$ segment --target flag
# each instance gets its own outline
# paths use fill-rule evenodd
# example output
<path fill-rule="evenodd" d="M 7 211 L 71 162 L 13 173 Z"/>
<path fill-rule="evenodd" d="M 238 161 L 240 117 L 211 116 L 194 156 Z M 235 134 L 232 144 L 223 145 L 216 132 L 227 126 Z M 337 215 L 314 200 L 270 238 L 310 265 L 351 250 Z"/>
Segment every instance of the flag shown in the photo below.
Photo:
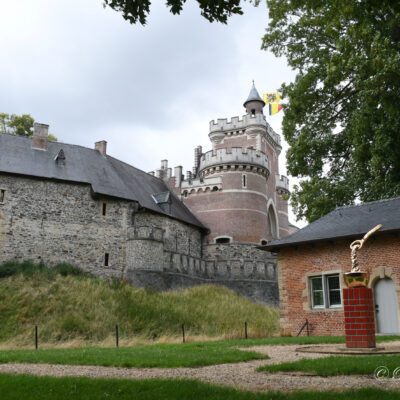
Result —
<path fill-rule="evenodd" d="M 276 92 L 270 92 L 268 93 L 264 93 L 263 95 L 263 99 L 266 104 L 275 103 L 279 103 L 280 101 L 280 94 Z"/>
<path fill-rule="evenodd" d="M 280 104 L 271 104 L 270 102 L 269 107 L 269 115 L 273 115 L 277 113 L 282 109 L 282 105 Z"/>

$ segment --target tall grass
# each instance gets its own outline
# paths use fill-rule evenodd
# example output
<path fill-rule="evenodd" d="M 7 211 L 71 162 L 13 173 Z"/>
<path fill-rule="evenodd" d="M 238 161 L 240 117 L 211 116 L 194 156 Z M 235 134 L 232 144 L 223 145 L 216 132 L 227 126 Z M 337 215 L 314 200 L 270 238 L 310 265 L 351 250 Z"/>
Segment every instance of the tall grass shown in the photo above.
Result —
<path fill-rule="evenodd" d="M 36 266 L 28 262 L 24 263 L 7 263 L 0 266 L 0 345 L 9 344 L 14 347 L 32 345 L 32 334 L 34 325 L 38 325 L 40 342 L 54 344 L 75 341 L 87 343 L 113 343 L 114 325 L 119 324 L 121 344 L 130 343 L 136 340 L 152 340 L 166 338 L 172 340 L 181 336 L 181 324 L 185 325 L 186 337 L 190 340 L 196 338 L 230 338 L 243 337 L 244 321 L 248 321 L 248 333 L 250 337 L 270 336 L 278 332 L 279 316 L 278 310 L 254 303 L 228 289 L 211 285 L 205 285 L 183 290 L 159 293 L 155 291 L 135 288 L 121 280 L 105 280 L 87 275 L 75 268 L 67 265 L 60 265 L 54 268 L 48 268 L 42 264 Z"/>

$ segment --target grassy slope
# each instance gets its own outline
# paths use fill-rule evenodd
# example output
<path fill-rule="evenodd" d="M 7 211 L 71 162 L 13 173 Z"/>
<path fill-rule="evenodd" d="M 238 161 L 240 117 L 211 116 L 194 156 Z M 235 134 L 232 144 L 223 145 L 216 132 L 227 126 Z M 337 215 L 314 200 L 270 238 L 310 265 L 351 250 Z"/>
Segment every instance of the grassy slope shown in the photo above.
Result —
<path fill-rule="evenodd" d="M 4 375 L 0 374 L 0 399 L 5 400 L 72 400 L 76 399 L 95 400 L 105 399 L 110 400 L 116 399 L 121 400 L 127 399 L 150 400 L 171 400 L 182 399 L 201 400 L 302 400 L 343 400 L 347 399 L 356 400 L 391 400 L 400 399 L 400 393 L 395 391 L 386 391 L 372 388 L 339 392 L 332 391 L 328 392 L 319 392 L 301 391 L 290 393 L 255 393 L 239 391 L 229 388 L 221 387 L 190 380 L 145 380 L 141 381 L 129 380 L 77 378 L 55 378 L 45 377 Z"/>
<path fill-rule="evenodd" d="M 33 325 L 39 325 L 39 340 L 41 344 L 46 343 L 54 344 L 81 339 L 88 342 L 95 343 L 109 339 L 112 346 L 115 324 L 119 325 L 122 344 L 127 343 L 134 338 L 155 339 L 163 336 L 172 337 L 181 337 L 181 324 L 184 323 L 187 336 L 221 337 L 243 337 L 243 321 L 248 321 L 250 335 L 265 336 L 277 333 L 279 325 L 279 315 L 278 310 L 255 304 L 225 288 L 208 285 L 179 291 L 159 293 L 136 288 L 119 281 L 110 281 L 84 276 L 63 276 L 59 274 L 49 274 L 44 271 L 35 271 L 28 275 L 18 274 L 0 279 L 0 343 L 9 343 L 13 346 L 31 346 L 33 342 Z"/>

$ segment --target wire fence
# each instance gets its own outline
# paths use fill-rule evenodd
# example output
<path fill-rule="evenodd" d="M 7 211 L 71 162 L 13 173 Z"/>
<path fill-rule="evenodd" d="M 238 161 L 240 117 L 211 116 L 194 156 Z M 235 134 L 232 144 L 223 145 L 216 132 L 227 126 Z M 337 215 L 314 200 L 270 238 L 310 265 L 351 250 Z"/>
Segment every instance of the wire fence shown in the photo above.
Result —
<path fill-rule="evenodd" d="M 175 326 L 173 330 L 169 329 L 166 336 L 170 336 L 179 337 L 182 343 L 188 342 L 189 337 L 193 338 L 201 336 L 213 337 L 211 336 L 223 337 L 226 339 L 249 339 L 270 337 L 272 334 L 270 324 L 254 323 L 245 321 L 232 324 L 227 323 L 213 324 L 211 331 L 215 333 L 210 335 L 210 330 L 207 332 L 202 334 L 199 329 L 188 324 L 183 323 Z M 138 332 L 133 332 L 131 327 L 126 327 L 116 324 L 116 325 L 108 328 L 109 334 L 113 336 L 115 340 L 115 347 L 120 347 L 121 332 L 125 338 L 138 336 Z M 32 344 L 34 344 L 35 349 L 39 349 L 41 328 L 46 331 L 46 325 L 34 325 L 32 331 Z M 48 331 L 44 334 L 45 338 L 44 342 L 47 344 L 53 335 Z M 57 334 L 57 339 L 60 339 L 60 331 Z M 75 336 L 66 335 L 66 337 L 72 338 Z"/>

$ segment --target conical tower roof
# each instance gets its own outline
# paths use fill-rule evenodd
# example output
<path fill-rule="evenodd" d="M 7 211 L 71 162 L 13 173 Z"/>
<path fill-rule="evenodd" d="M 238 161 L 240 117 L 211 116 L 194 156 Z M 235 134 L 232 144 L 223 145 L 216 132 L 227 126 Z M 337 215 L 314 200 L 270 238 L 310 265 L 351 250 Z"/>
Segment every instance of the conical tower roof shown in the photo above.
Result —
<path fill-rule="evenodd" d="M 246 107 L 246 104 L 251 101 L 258 101 L 263 103 L 264 106 L 266 104 L 260 96 L 256 88 L 255 87 L 254 82 L 253 80 L 253 85 L 250 92 L 248 97 L 246 101 L 244 102 L 243 106 Z"/>

